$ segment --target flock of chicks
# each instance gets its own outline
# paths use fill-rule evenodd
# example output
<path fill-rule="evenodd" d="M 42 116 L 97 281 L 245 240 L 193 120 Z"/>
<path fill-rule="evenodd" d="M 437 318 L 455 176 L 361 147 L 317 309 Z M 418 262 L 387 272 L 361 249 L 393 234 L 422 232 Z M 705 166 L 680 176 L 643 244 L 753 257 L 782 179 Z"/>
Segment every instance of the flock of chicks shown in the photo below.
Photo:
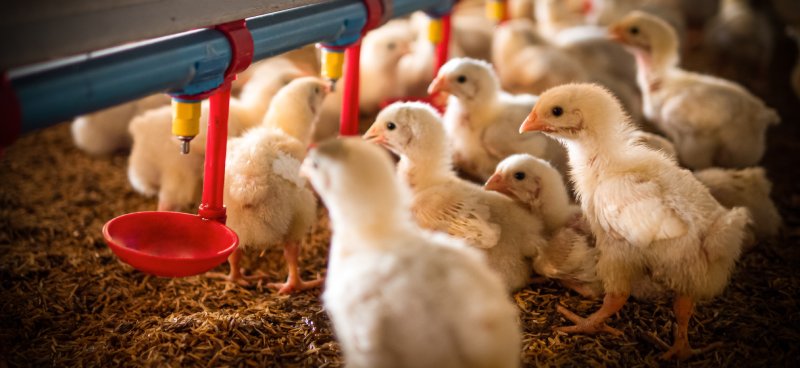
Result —
<path fill-rule="evenodd" d="M 565 332 L 622 334 L 606 323 L 630 298 L 673 296 L 676 325 L 673 345 L 662 357 L 684 359 L 713 348 L 691 349 L 688 340 L 688 323 L 695 303 L 721 294 L 742 252 L 778 232 L 782 221 L 770 197 L 771 185 L 763 168 L 757 167 L 764 153 L 766 128 L 779 122 L 776 112 L 738 83 L 681 69 L 679 56 L 687 34 L 685 21 L 674 1 L 512 1 L 513 8 L 536 13 L 536 21 L 516 18 L 495 27 L 467 3 L 457 6 L 454 21 L 453 57 L 433 76 L 433 49 L 421 32 L 423 16 L 393 21 L 364 37 L 360 107 L 363 114 L 376 116 L 362 138 L 335 138 L 341 94 L 317 77 L 317 54 L 308 47 L 257 63 L 238 81 L 239 95 L 231 100 L 224 198 L 228 213 L 227 225 L 237 232 L 242 248 L 283 245 L 289 279 L 271 285 L 284 294 L 325 284 L 324 301 L 349 364 L 359 366 L 518 367 L 521 334 L 509 293 L 533 283 L 532 274 L 555 280 L 589 298 L 604 296 L 602 307 L 585 319 L 560 306 L 558 311 L 576 325 L 556 328 Z M 158 195 L 158 210 L 178 210 L 197 201 L 202 174 L 205 132 L 201 130 L 189 155 L 179 155 L 178 143 L 170 136 L 171 115 L 166 97 L 155 96 L 77 119 L 72 126 L 76 144 L 92 153 L 106 153 L 130 144 L 129 176 L 132 187 L 145 195 Z M 333 232 L 326 280 L 301 281 L 297 259 L 301 241 L 316 220 L 317 195 L 329 211 Z M 744 0 L 724 0 L 707 33 L 708 39 L 723 38 L 725 27 L 756 27 L 750 36 L 758 36 L 758 17 Z M 239 267 L 240 249 L 229 258 L 230 274 L 217 276 L 242 284 L 266 278 L 263 274 L 246 275 Z M 447 98 L 444 115 L 423 102 L 397 102 L 381 109 L 384 100 L 429 95 Z M 771 44 L 752 52 L 740 57 L 764 58 Z M 380 146 L 400 157 L 397 164 Z"/>

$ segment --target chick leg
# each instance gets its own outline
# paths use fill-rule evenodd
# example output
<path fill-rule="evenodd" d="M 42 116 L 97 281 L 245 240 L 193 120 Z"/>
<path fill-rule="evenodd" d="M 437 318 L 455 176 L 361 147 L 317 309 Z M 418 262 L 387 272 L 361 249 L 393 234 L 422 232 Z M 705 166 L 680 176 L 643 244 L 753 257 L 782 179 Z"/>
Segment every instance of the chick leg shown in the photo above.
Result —
<path fill-rule="evenodd" d="M 557 311 L 576 324 L 573 326 L 557 327 L 556 331 L 571 333 L 585 333 L 592 334 L 602 332 L 609 333 L 618 336 L 622 335 L 622 332 L 605 324 L 605 320 L 616 313 L 623 307 L 627 300 L 629 295 L 626 293 L 610 293 L 605 295 L 604 302 L 600 309 L 588 317 L 584 318 L 579 316 L 565 308 L 559 305 Z"/>
<path fill-rule="evenodd" d="M 207 276 L 213 278 L 217 278 L 226 280 L 226 281 L 238 284 L 242 286 L 247 286 L 250 284 L 246 277 L 243 274 L 239 265 L 242 255 L 242 251 L 238 248 L 229 256 L 228 261 L 230 268 L 229 274 L 225 274 L 213 272 L 214 273 L 208 273 Z"/>
<path fill-rule="evenodd" d="M 702 354 L 719 347 L 723 344 L 718 342 L 699 349 L 692 349 L 688 341 L 688 327 L 689 321 L 693 312 L 693 307 L 694 303 L 691 297 L 684 295 L 680 295 L 676 297 L 673 306 L 677 324 L 674 334 L 674 341 L 672 347 L 660 357 L 665 360 L 675 358 L 679 360 L 684 360 L 694 355 Z"/>
<path fill-rule="evenodd" d="M 298 242 L 287 242 L 284 247 L 284 256 L 287 263 L 288 275 L 286 283 L 269 283 L 268 287 L 275 289 L 278 289 L 278 294 L 287 294 L 296 291 L 300 291 L 320 286 L 324 281 L 324 277 L 309 281 L 303 281 L 300 277 L 299 273 L 298 260 L 299 250 L 300 246 Z"/>

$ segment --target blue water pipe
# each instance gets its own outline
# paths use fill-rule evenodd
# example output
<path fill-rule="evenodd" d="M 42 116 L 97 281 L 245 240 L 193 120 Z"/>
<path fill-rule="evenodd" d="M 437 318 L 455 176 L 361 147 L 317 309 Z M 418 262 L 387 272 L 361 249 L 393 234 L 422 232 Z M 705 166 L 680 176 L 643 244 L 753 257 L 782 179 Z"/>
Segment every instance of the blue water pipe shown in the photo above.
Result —
<path fill-rule="evenodd" d="M 9 111 L 2 111 L 2 124 L 20 124 L 19 129 L 6 129 L 23 133 L 49 126 L 80 115 L 159 92 L 193 94 L 216 88 L 221 82 L 231 58 L 230 46 L 222 33 L 212 29 L 203 29 L 136 45 L 119 47 L 90 54 L 31 67 L 18 68 L 9 72 L 10 91 L 4 91 L 3 99 L 15 102 L 18 108 L 19 122 L 8 121 L 8 116 L 15 115 Z M 359 34 L 366 21 L 366 8 L 360 0 L 334 0 L 326 2 L 299 7 L 247 19 L 246 24 L 252 35 L 254 46 L 253 62 L 316 42 L 335 42 L 340 39 L 350 39 Z M 436 9 L 443 3 L 451 4 L 453 0 L 394 0 L 392 17 L 401 17 L 418 10 Z"/>

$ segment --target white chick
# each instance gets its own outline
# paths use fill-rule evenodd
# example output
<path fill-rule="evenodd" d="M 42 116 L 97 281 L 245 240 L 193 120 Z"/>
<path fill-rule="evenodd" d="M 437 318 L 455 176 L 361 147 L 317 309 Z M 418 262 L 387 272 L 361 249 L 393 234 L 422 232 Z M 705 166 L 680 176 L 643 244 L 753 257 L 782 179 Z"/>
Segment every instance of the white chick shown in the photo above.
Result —
<path fill-rule="evenodd" d="M 301 168 L 329 209 L 332 229 L 331 254 L 323 298 L 323 304 L 333 323 L 335 334 L 350 367 L 516 367 L 520 366 L 521 333 L 517 321 L 517 310 L 507 296 L 500 280 L 487 266 L 481 254 L 458 240 L 440 233 L 432 233 L 417 227 L 410 215 L 408 194 L 393 172 L 391 160 L 386 152 L 364 141 L 349 138 L 327 141 L 312 150 Z"/>
<path fill-rule="evenodd" d="M 401 157 L 397 170 L 413 191 L 413 201 L 412 210 L 419 225 L 430 230 L 441 231 L 465 240 L 472 246 L 485 251 L 491 267 L 500 274 L 509 290 L 515 290 L 527 285 L 531 271 L 529 257 L 535 256 L 541 246 L 546 243 L 542 219 L 501 194 L 485 191 L 479 186 L 458 178 L 452 169 L 450 152 L 440 117 L 431 106 L 421 103 L 395 103 L 384 109 L 377 117 L 374 123 L 365 134 L 365 138 L 386 147 Z"/>
<path fill-rule="evenodd" d="M 489 63 L 469 58 L 462 58 L 449 60 L 441 69 L 429 88 L 429 93 L 446 92 L 451 94 L 444 118 L 444 124 L 452 146 L 455 165 L 463 172 L 484 182 L 493 172 L 497 164 L 507 156 L 517 153 L 528 153 L 548 160 L 560 170 L 565 170 L 565 151 L 557 143 L 541 134 L 528 134 L 521 136 L 516 133 L 518 126 L 536 102 L 537 96 L 523 94 L 511 95 L 501 90 L 498 79 Z"/>
<path fill-rule="evenodd" d="M 240 137 L 229 140 L 227 153 L 224 198 L 227 209 L 227 225 L 239 235 L 240 247 L 229 257 L 230 273 L 226 278 L 232 282 L 244 283 L 253 278 L 259 279 L 263 276 L 245 277 L 239 267 L 241 249 L 254 248 L 263 249 L 283 244 L 288 271 L 287 283 L 268 285 L 279 289 L 279 293 L 288 293 L 321 285 L 322 280 L 307 282 L 301 280 L 297 261 L 301 241 L 316 220 L 316 199 L 304 179 L 299 174 L 299 168 L 311 137 L 312 125 L 317 118 L 328 87 L 324 81 L 314 77 L 305 77 L 294 80 L 276 94 L 261 126 L 250 129 Z"/>
<path fill-rule="evenodd" d="M 771 23 L 764 14 L 754 11 L 747 0 L 721 0 L 719 6 L 719 12 L 706 25 L 704 30 L 705 46 L 711 53 L 714 73 L 728 79 L 739 80 L 751 86 L 756 86 L 758 81 L 766 79 L 773 52 L 773 33 Z"/>
<path fill-rule="evenodd" d="M 128 178 L 133 188 L 138 192 L 148 196 L 158 195 L 158 211 L 177 211 L 195 202 L 198 197 L 203 168 L 209 111 L 209 104 L 205 100 L 202 106 L 199 134 L 191 141 L 191 149 L 188 155 L 181 155 L 178 142 L 171 134 L 172 116 L 172 107 L 166 106 L 147 111 L 132 120 L 129 128 L 133 141 L 128 167 Z M 305 73 L 286 60 L 277 57 L 258 64 L 248 83 L 244 86 L 239 99 L 231 98 L 229 107 L 228 136 L 234 138 L 250 127 L 259 125 L 274 94 L 291 80 Z"/>
<path fill-rule="evenodd" d="M 361 49 L 359 85 L 359 103 L 360 113 L 366 115 L 372 115 L 378 112 L 382 103 L 389 99 L 402 97 L 405 91 L 400 78 L 403 72 L 400 68 L 400 60 L 411 51 L 411 45 L 414 40 L 412 31 L 407 21 L 399 20 L 389 22 L 381 27 L 371 31 L 363 38 Z"/>
<path fill-rule="evenodd" d="M 606 320 L 622 308 L 631 292 L 632 281 L 648 277 L 675 293 L 674 311 L 677 321 L 673 346 L 661 357 L 684 359 L 708 349 L 693 350 L 688 343 L 688 325 L 695 302 L 716 296 L 725 289 L 740 253 L 749 216 L 745 208 L 724 209 L 692 174 L 661 154 L 631 142 L 630 135 L 633 127 L 620 104 L 607 90 L 592 84 L 562 85 L 545 92 L 522 125 L 519 131 L 543 131 L 559 140 L 568 148 L 571 173 L 585 215 L 597 240 L 599 252 L 597 271 L 606 292 L 602 308 L 585 319 L 559 306 L 559 311 L 577 325 L 558 329 L 567 332 L 595 333 L 599 332 L 622 333 L 604 324 Z"/>
<path fill-rule="evenodd" d="M 547 230 L 551 234 L 581 217 L 580 207 L 571 203 L 571 198 L 561 174 L 546 161 L 528 154 L 516 154 L 508 157 L 499 163 L 494 173 L 485 184 L 483 188 L 505 194 L 521 203 L 532 211 L 541 215 Z"/>
<path fill-rule="evenodd" d="M 494 34 L 492 53 L 492 60 L 497 72 L 502 88 L 512 93 L 527 93 L 538 94 L 549 88 L 566 83 L 588 81 L 589 77 L 587 72 L 581 64 L 566 52 L 545 42 L 536 33 L 534 23 L 527 19 L 518 19 L 499 24 Z"/>
<path fill-rule="evenodd" d="M 677 40 L 671 27 L 658 17 L 635 11 L 610 27 L 612 36 L 627 47 L 636 57 L 638 68 L 637 79 L 644 98 L 644 114 L 675 144 L 681 164 L 693 169 L 700 169 L 712 166 L 731 167 L 744 167 L 756 165 L 764 154 L 767 127 L 778 123 L 780 119 L 776 112 L 739 85 L 726 80 L 684 71 L 678 67 Z"/>
<path fill-rule="evenodd" d="M 602 294 L 602 284 L 596 273 L 597 251 L 594 245 L 594 241 L 589 230 L 580 229 L 583 220 L 580 207 L 570 203 L 570 197 L 560 173 L 547 162 L 527 154 L 516 154 L 508 157 L 499 164 L 496 171 L 486 183 L 484 189 L 503 193 L 542 217 L 551 236 L 547 246 L 542 249 L 534 258 L 533 263 L 534 270 L 540 275 L 549 278 L 559 280 L 566 286 L 586 297 L 594 297 Z"/>
<path fill-rule="evenodd" d="M 76 146 L 87 153 L 94 155 L 107 155 L 116 151 L 130 148 L 133 141 L 128 129 L 129 124 L 134 116 L 151 109 L 170 104 L 170 97 L 165 94 L 155 94 L 141 99 L 119 105 L 86 115 L 78 116 L 71 125 L 72 138 Z"/>
<path fill-rule="evenodd" d="M 782 219 L 775 205 L 770 196 L 772 184 L 766 176 L 765 170 L 761 167 L 754 167 L 736 170 L 716 168 L 705 169 L 695 172 L 694 176 L 709 189 L 711 193 L 720 204 L 728 208 L 739 207 L 745 207 L 749 210 L 752 217 L 752 222 L 748 229 L 751 234 L 749 241 L 745 244 L 749 249 L 754 245 L 756 240 L 769 238 L 777 236 L 782 224 Z"/>

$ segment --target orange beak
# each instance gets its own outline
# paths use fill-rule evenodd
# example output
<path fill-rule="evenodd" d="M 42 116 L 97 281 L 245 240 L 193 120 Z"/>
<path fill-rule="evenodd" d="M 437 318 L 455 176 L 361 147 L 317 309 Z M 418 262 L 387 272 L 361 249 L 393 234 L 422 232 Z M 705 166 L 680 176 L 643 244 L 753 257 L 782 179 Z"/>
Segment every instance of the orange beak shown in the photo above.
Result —
<path fill-rule="evenodd" d="M 376 144 L 383 146 L 385 146 L 387 142 L 385 136 L 382 135 L 377 127 L 379 125 L 374 125 L 367 130 L 363 136 L 363 139 Z"/>
<path fill-rule="evenodd" d="M 433 95 L 440 92 L 449 90 L 449 85 L 447 79 L 444 75 L 439 75 L 432 81 L 427 90 L 429 95 Z"/>
<path fill-rule="evenodd" d="M 520 127 L 519 132 L 520 134 L 525 132 L 532 131 L 550 131 L 549 126 L 538 120 L 538 116 L 534 108 L 526 118 Z"/>
<path fill-rule="evenodd" d="M 508 186 L 500 173 L 494 173 L 484 185 L 484 189 L 486 190 L 498 192 L 503 194 L 511 196 L 510 190 Z"/>
<path fill-rule="evenodd" d="M 626 43 L 626 39 L 624 31 L 622 31 L 621 27 L 618 25 L 613 25 L 609 27 L 608 32 L 608 37 L 610 40 L 622 43 Z"/>

